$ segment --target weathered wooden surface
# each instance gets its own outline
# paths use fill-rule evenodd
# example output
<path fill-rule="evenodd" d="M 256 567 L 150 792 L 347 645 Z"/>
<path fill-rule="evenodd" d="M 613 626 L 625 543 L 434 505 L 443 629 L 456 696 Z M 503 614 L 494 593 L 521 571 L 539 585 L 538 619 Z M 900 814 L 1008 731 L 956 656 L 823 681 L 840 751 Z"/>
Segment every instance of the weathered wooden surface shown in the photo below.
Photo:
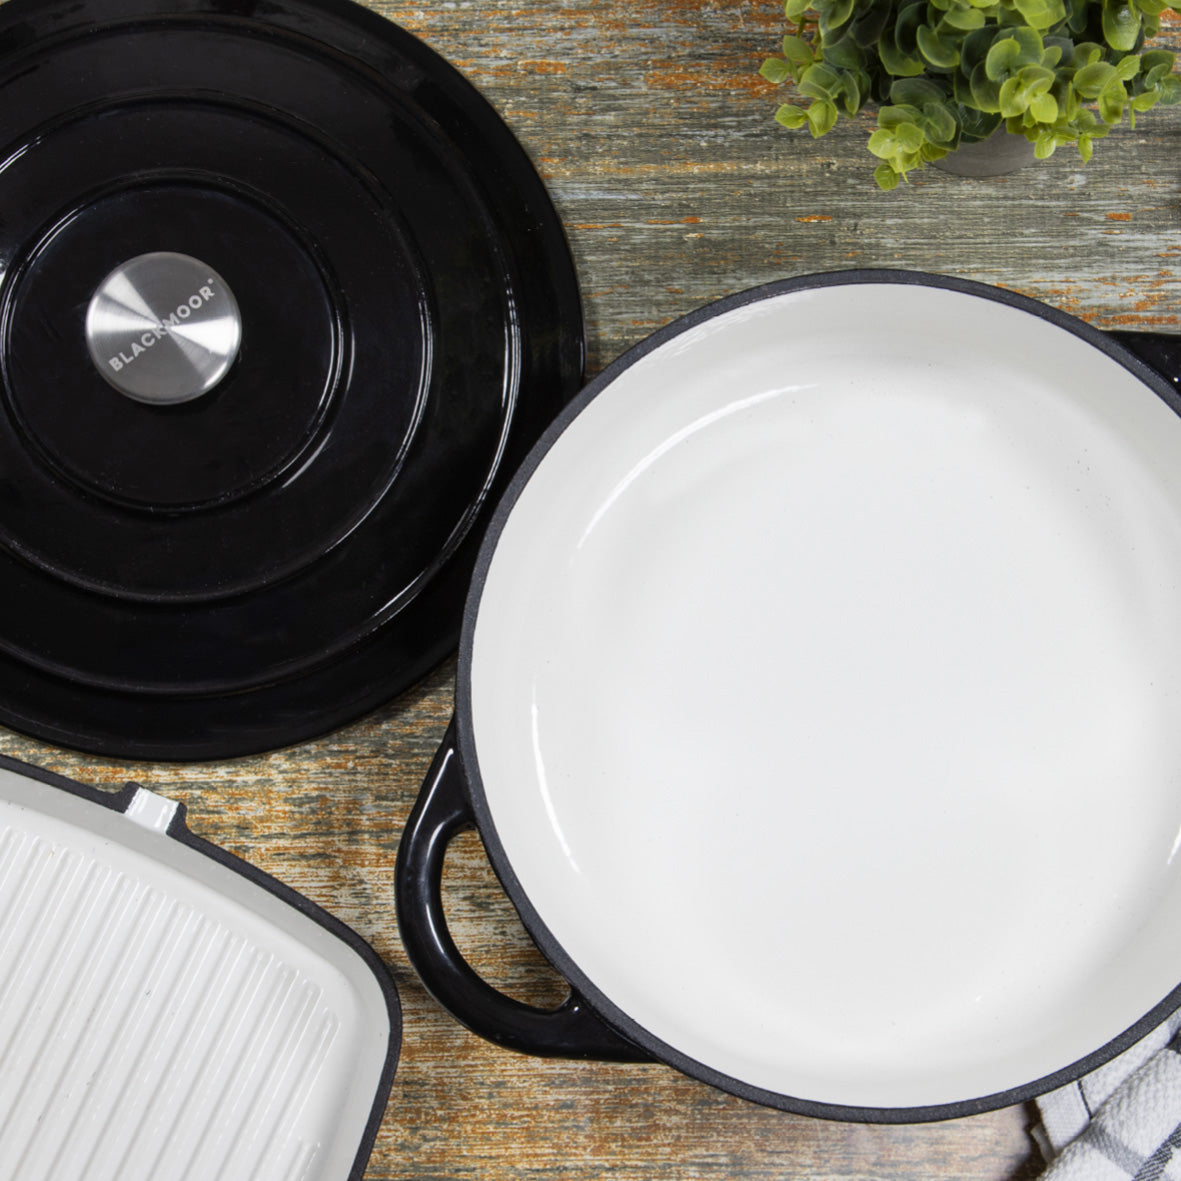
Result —
<path fill-rule="evenodd" d="M 1068 151 L 1008 178 L 973 182 L 930 171 L 889 195 L 877 192 L 865 148 L 869 115 L 817 142 L 772 124 L 776 93 L 754 73 L 782 32 L 777 0 L 463 0 L 429 3 L 376 0 L 374 7 L 416 33 L 465 71 L 499 109 L 536 161 L 567 227 L 585 295 L 592 372 L 668 320 L 727 293 L 784 276 L 847 267 L 891 266 L 937 271 L 1007 285 L 1108 327 L 1177 327 L 1181 298 L 1181 107 L 1153 113 L 1101 143 L 1085 169 Z M 366 720 L 322 740 L 267 756 L 211 765 L 119 765 L 0 733 L 0 751 L 90 782 L 115 786 L 130 777 L 188 803 L 192 828 L 292 884 L 362 932 L 395 970 L 405 1010 L 405 1042 L 397 1079 L 368 1178 L 697 1179 L 772 1178 L 1014 1181 L 1035 1176 L 1041 1166 L 1026 1133 L 1031 1111 L 1015 1108 L 953 1123 L 912 1127 L 862 1127 L 798 1118 L 748 1105 L 655 1066 L 590 1065 L 534 1060 L 496 1049 L 456 1026 L 420 988 L 399 945 L 393 907 L 392 869 L 397 841 L 450 710 L 451 665 Z M 459 941 L 487 976 L 528 1000 L 558 996 L 471 838 L 453 849 L 447 894 Z"/>

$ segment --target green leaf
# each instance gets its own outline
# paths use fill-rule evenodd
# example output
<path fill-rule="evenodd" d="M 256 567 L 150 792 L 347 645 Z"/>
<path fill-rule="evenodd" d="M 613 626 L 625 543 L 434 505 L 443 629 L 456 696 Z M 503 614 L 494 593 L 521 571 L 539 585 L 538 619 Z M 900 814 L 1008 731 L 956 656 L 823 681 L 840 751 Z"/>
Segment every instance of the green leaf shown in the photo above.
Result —
<path fill-rule="evenodd" d="M 897 187 L 900 177 L 898 173 L 888 163 L 884 162 L 877 166 L 873 175 L 878 187 L 883 191 L 890 191 Z"/>
<path fill-rule="evenodd" d="M 954 29 L 964 32 L 974 31 L 984 26 L 985 22 L 985 15 L 978 8 L 974 8 L 969 5 L 964 7 L 953 7 L 949 10 L 944 18 L 944 23 Z"/>
<path fill-rule="evenodd" d="M 1026 108 L 1027 104 L 1019 82 L 1016 76 L 1008 79 L 1001 85 L 999 97 L 999 106 L 1001 115 L 1006 118 L 1011 118 L 1022 115 Z"/>
<path fill-rule="evenodd" d="M 1141 58 L 1142 66 L 1145 71 L 1150 71 L 1164 64 L 1171 70 L 1175 63 L 1176 54 L 1170 51 L 1162 49 L 1153 49 L 1142 54 Z"/>
<path fill-rule="evenodd" d="M 985 66 L 981 65 L 974 68 L 970 81 L 970 89 L 975 107 L 984 113 L 991 114 L 1000 113 L 1000 84 L 988 78 Z"/>
<path fill-rule="evenodd" d="M 920 27 L 926 27 L 926 0 L 903 0 L 894 28 L 894 40 L 899 50 L 911 57 L 918 53 L 917 32 Z"/>
<path fill-rule="evenodd" d="M 899 148 L 905 153 L 914 153 L 919 151 L 925 141 L 925 137 L 922 131 L 916 124 L 911 123 L 900 126 L 895 133 Z"/>
<path fill-rule="evenodd" d="M 858 45 L 864 49 L 869 49 L 875 45 L 885 28 L 892 9 L 891 0 L 877 0 L 867 5 L 860 5 L 849 26 L 849 34 Z"/>
<path fill-rule="evenodd" d="M 1050 91 L 1055 85 L 1057 81 L 1057 76 L 1053 70 L 1043 65 L 1034 65 L 1023 69 L 1019 76 L 1032 93 L 1042 94 Z"/>
<path fill-rule="evenodd" d="M 1139 55 L 1129 54 L 1120 59 L 1115 65 L 1118 77 L 1125 82 L 1129 81 L 1136 77 L 1140 69 L 1141 59 Z"/>
<path fill-rule="evenodd" d="M 940 37 L 929 26 L 923 25 L 917 29 L 916 36 L 918 47 L 924 58 L 932 65 L 941 69 L 950 69 L 959 64 L 959 52 L 954 44 Z"/>
<path fill-rule="evenodd" d="M 807 121 L 806 112 L 800 107 L 790 104 L 783 104 L 777 110 L 774 116 L 777 122 L 790 129 L 794 130 L 803 126 Z"/>
<path fill-rule="evenodd" d="M 905 55 L 895 44 L 891 30 L 886 30 L 878 42 L 878 56 L 887 74 L 894 77 L 918 76 L 926 72 L 922 58 Z"/>
<path fill-rule="evenodd" d="M 1001 114 L 1008 118 L 1016 117 L 1030 110 L 1032 118 L 1037 120 L 1038 116 L 1032 110 L 1034 103 L 1050 97 L 1048 93 L 1054 81 L 1054 73 L 1039 66 L 1028 66 L 1002 83 L 999 96 Z M 1042 107 L 1048 107 L 1047 103 L 1041 102 Z M 1054 100 L 1055 118 L 1057 104 Z"/>
<path fill-rule="evenodd" d="M 811 0 L 786 0 L 785 5 L 785 14 L 788 20 L 794 23 L 798 22 L 800 18 L 811 6 Z"/>
<path fill-rule="evenodd" d="M 1017 76 L 1022 85 L 1031 95 L 1047 93 L 1055 82 L 1055 75 L 1052 70 L 1040 65 L 1031 65 L 1023 68 Z"/>
<path fill-rule="evenodd" d="M 815 99 L 833 101 L 840 92 L 842 84 L 841 74 L 823 62 L 819 62 L 806 70 L 796 86 L 801 95 Z"/>
<path fill-rule="evenodd" d="M 1063 0 L 1014 0 L 1015 6 L 1028 26 L 1040 31 L 1047 30 L 1066 19 L 1066 11 Z"/>
<path fill-rule="evenodd" d="M 1067 13 L 1066 24 L 1070 32 L 1076 36 L 1082 34 L 1087 27 L 1089 18 L 1089 12 L 1091 0 L 1067 0 Z"/>
<path fill-rule="evenodd" d="M 1088 135 L 1080 135 L 1078 142 L 1078 150 L 1083 163 L 1087 163 L 1091 159 L 1093 152 L 1093 139 Z"/>
<path fill-rule="evenodd" d="M 1012 30 L 1012 35 L 1017 41 L 1020 48 L 1021 65 L 1040 64 L 1044 54 L 1044 42 L 1039 32 L 1031 27 L 1018 27 Z"/>
<path fill-rule="evenodd" d="M 1054 123 L 1058 117 L 1058 103 L 1052 94 L 1046 93 L 1034 97 L 1029 105 L 1029 111 L 1039 123 L 1048 124 Z"/>
<path fill-rule="evenodd" d="M 941 145 L 952 145 L 956 141 L 959 125 L 948 104 L 941 102 L 924 104 L 923 109 L 926 135 L 929 142 Z"/>
<path fill-rule="evenodd" d="M 855 0 L 831 0 L 831 3 L 823 3 L 819 8 L 821 23 L 826 30 L 834 30 L 839 28 L 847 22 L 852 14 L 855 6 Z"/>
<path fill-rule="evenodd" d="M 920 108 L 924 103 L 941 102 L 947 97 L 944 88 L 927 78 L 914 77 L 894 80 L 890 88 L 890 101 L 895 104 L 904 104 Z"/>
<path fill-rule="evenodd" d="M 1143 54 L 1141 58 L 1141 68 L 1144 85 L 1148 87 L 1155 87 L 1164 78 L 1173 72 L 1175 61 L 1175 54 L 1162 50 L 1153 50 Z"/>
<path fill-rule="evenodd" d="M 1116 68 L 1109 63 L 1096 61 L 1075 72 L 1072 83 L 1076 91 L 1085 99 L 1095 100 L 1113 80 L 1117 80 Z"/>
<path fill-rule="evenodd" d="M 810 65 L 816 60 L 813 49 L 809 42 L 797 35 L 785 35 L 782 41 L 782 50 L 785 58 L 792 70 L 797 73 L 805 67 Z"/>
<path fill-rule="evenodd" d="M 865 57 L 862 50 L 851 37 L 846 34 L 842 34 L 834 40 L 826 41 L 823 50 L 825 61 L 842 70 L 853 70 L 861 68 L 865 62 Z"/>
<path fill-rule="evenodd" d="M 807 109 L 807 119 L 813 138 L 819 138 L 832 130 L 838 120 L 838 111 L 836 105 L 830 101 L 818 100 Z"/>
<path fill-rule="evenodd" d="M 847 114 L 851 116 L 857 113 L 861 108 L 866 96 L 866 91 L 862 86 L 862 78 L 868 83 L 868 75 L 860 75 L 856 72 L 850 71 L 843 77 L 842 84 L 841 102 Z"/>
<path fill-rule="evenodd" d="M 791 79 L 791 70 L 786 62 L 778 58 L 770 58 L 763 62 L 760 68 L 759 73 L 763 78 L 775 84 L 781 84 Z"/>
<path fill-rule="evenodd" d="M 999 113 L 988 113 L 969 108 L 960 112 L 959 126 L 960 134 L 960 142 L 979 142 L 989 137 L 1000 126 L 1001 120 Z"/>
<path fill-rule="evenodd" d="M 1007 37 L 994 43 L 985 60 L 985 71 L 990 81 L 1001 82 L 1017 71 L 1023 63 L 1021 46 L 1015 37 Z"/>
<path fill-rule="evenodd" d="M 1102 7 L 1102 27 L 1105 40 L 1110 47 L 1120 52 L 1129 52 L 1136 48 L 1141 29 L 1141 20 L 1139 12 L 1135 10 L 1127 0 L 1104 0 Z"/>
<path fill-rule="evenodd" d="M 1116 83 L 1105 88 L 1098 98 L 1098 108 L 1100 116 L 1105 123 L 1112 124 L 1119 122 L 1122 117 L 1127 98 L 1127 94 L 1121 83 Z"/>
<path fill-rule="evenodd" d="M 977 64 L 984 63 L 989 49 L 996 38 L 996 27 L 989 26 L 970 33 L 965 37 L 960 49 L 961 55 L 961 69 L 968 75 Z"/>
<path fill-rule="evenodd" d="M 913 123 L 920 113 L 917 109 L 908 105 L 888 105 L 880 108 L 878 115 L 878 126 L 883 130 L 896 131 L 901 127 Z"/>
<path fill-rule="evenodd" d="M 1081 69 L 1102 60 L 1104 56 L 1104 47 L 1094 42 L 1081 42 L 1076 44 L 1070 59 L 1070 64 L 1076 69 Z"/>

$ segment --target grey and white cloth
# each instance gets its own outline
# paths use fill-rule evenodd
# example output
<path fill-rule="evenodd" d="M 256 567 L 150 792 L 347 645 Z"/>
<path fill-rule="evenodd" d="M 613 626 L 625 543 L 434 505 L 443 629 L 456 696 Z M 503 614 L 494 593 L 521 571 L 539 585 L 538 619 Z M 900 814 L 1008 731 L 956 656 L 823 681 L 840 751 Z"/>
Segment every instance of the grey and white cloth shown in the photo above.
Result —
<path fill-rule="evenodd" d="M 1181 1016 L 1180 1012 L 1121 1055 L 1073 1084 L 1042 1096 L 1037 1102 L 1042 1123 L 1032 1132 L 1049 1164 L 1041 1181 L 1181 1181 Z"/>

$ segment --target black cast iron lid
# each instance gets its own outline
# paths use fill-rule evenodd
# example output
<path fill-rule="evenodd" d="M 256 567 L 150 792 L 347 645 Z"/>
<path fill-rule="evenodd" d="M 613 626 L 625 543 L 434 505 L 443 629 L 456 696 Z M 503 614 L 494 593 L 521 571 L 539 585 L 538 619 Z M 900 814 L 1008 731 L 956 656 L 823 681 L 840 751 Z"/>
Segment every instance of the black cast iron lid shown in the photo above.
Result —
<path fill-rule="evenodd" d="M 347 0 L 11 0 L 0 9 L 0 366 L 0 597 L 0 722 L 57 743 L 127 758 L 221 758 L 296 742 L 355 718 L 412 684 L 452 648 L 486 507 L 516 461 L 580 384 L 584 344 L 576 280 L 558 219 L 527 157 L 488 104 L 445 61 L 393 24 Z"/>

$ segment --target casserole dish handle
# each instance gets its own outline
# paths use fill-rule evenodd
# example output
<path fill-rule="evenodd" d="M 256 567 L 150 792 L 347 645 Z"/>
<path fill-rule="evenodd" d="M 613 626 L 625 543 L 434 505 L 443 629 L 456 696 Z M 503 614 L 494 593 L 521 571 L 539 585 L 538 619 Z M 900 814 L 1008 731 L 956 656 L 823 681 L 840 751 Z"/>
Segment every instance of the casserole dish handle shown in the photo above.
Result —
<path fill-rule="evenodd" d="M 459 833 L 476 825 L 468 797 L 467 782 L 451 723 L 409 819 L 400 844 L 396 869 L 396 904 L 400 934 L 412 964 L 430 993 L 463 1024 L 479 1035 L 505 1047 L 538 1056 L 598 1059 L 605 1061 L 652 1061 L 651 1056 L 607 1026 L 574 990 L 562 1004 L 552 1009 L 536 1008 L 506 996 L 484 981 L 464 959 L 448 930 L 441 893 L 442 872 L 447 846 Z"/>
<path fill-rule="evenodd" d="M 1126 348 L 1172 386 L 1174 391 L 1181 393 L 1181 335 L 1175 332 L 1160 332 L 1140 330 L 1106 330 L 1105 335 Z"/>

